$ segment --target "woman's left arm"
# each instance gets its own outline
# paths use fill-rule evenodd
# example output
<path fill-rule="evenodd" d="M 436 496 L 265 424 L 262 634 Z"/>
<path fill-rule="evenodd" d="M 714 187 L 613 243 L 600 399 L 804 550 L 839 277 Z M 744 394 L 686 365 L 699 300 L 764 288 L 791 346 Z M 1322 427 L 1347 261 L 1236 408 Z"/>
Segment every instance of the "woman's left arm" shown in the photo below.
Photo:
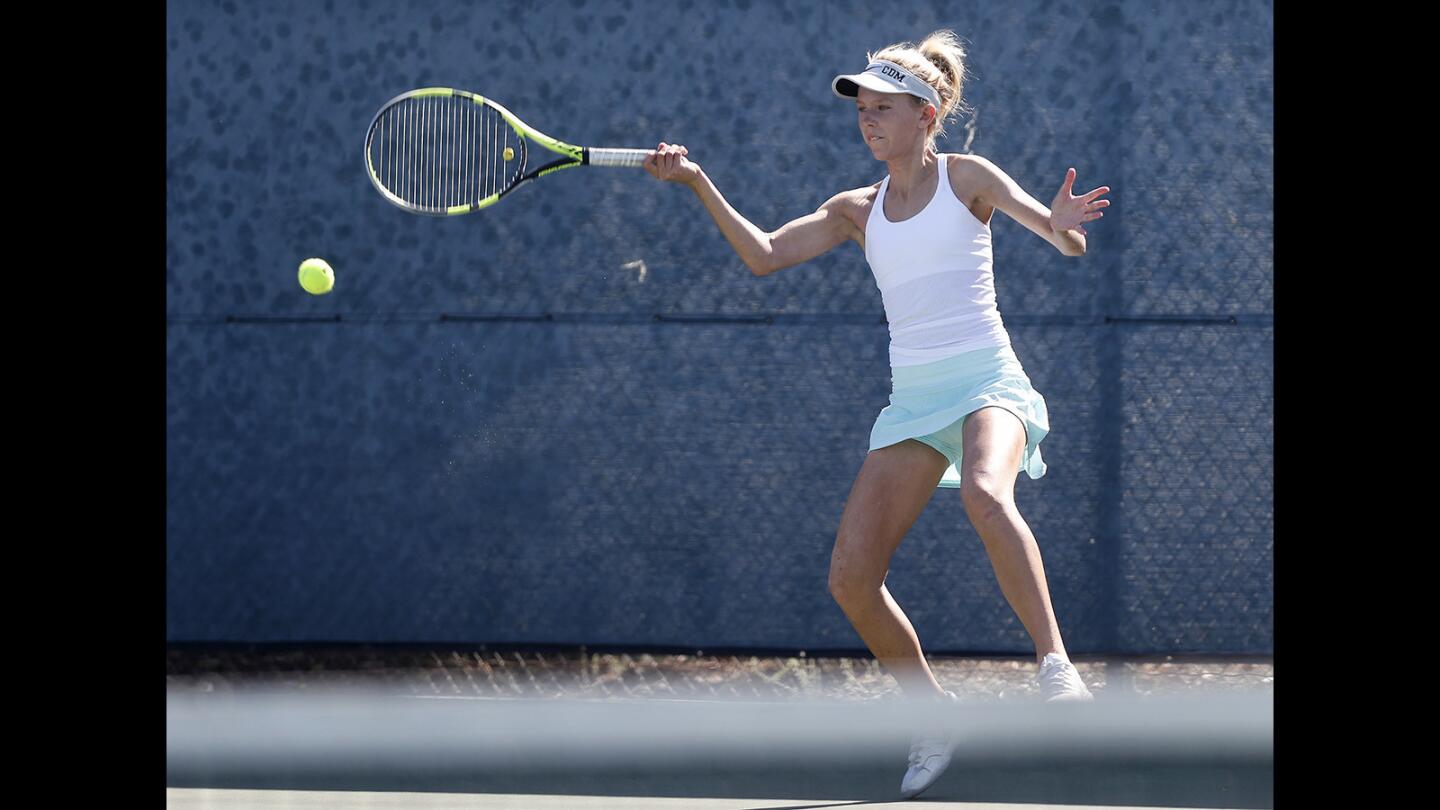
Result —
<path fill-rule="evenodd" d="M 1066 256 L 1082 256 L 1086 249 L 1086 232 L 1082 224 L 1103 217 L 1100 209 L 1108 206 L 1110 201 L 1097 198 L 1111 190 L 1105 185 L 1079 196 L 1071 194 L 1077 171 L 1070 168 L 1049 209 L 1045 207 L 990 161 L 978 156 L 970 156 L 971 163 L 980 174 L 979 190 L 982 201 L 1003 212 L 1052 244 Z"/>

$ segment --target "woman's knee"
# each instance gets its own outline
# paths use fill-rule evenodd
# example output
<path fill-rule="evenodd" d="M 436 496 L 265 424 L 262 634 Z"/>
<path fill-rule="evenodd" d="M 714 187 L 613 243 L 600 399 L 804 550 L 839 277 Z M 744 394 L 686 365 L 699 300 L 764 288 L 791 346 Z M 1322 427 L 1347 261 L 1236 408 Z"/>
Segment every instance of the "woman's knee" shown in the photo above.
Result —
<path fill-rule="evenodd" d="M 836 580 L 832 578 L 829 585 L 829 592 L 833 600 L 844 609 L 869 603 L 880 598 L 883 581 L 883 577 L 878 583 L 867 579 L 850 579 Z"/>
<path fill-rule="evenodd" d="M 832 597 L 842 605 L 871 597 L 883 587 L 885 573 L 883 561 L 872 560 L 857 551 L 866 544 L 856 538 L 847 538 L 842 535 L 837 537 L 836 548 L 829 571 L 827 587 Z"/>
<path fill-rule="evenodd" d="M 989 520 L 1006 511 L 1010 506 L 1012 497 L 1009 485 L 1000 477 L 981 469 L 969 470 L 962 478 L 961 497 L 968 516 L 974 521 Z"/>

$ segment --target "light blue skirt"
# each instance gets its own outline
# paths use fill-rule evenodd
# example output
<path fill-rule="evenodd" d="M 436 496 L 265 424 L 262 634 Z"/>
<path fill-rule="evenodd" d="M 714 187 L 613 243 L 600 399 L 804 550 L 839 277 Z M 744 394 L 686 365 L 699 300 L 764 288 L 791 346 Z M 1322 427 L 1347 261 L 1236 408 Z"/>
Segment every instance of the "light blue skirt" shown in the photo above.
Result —
<path fill-rule="evenodd" d="M 934 448 L 952 463 L 937 486 L 951 488 L 961 487 L 960 464 L 962 458 L 964 417 L 984 407 L 997 406 L 1017 415 L 1026 428 L 1026 443 L 1020 467 L 1033 479 L 1041 478 L 1047 470 L 1038 445 L 1049 432 L 1048 410 L 1043 396 L 1035 390 L 1010 345 L 969 351 L 940 361 L 913 366 L 892 367 L 892 391 L 888 405 L 879 414 L 871 431 L 870 451 L 913 438 Z"/>

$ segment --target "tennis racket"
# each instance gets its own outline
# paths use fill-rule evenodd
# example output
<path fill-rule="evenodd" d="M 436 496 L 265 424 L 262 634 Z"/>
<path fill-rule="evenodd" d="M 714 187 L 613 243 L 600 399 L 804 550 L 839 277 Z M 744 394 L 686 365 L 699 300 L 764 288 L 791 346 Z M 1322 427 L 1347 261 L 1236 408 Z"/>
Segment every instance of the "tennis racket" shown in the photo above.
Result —
<path fill-rule="evenodd" d="M 437 216 L 463 215 L 489 207 L 526 182 L 565 169 L 581 166 L 641 167 L 654 150 L 581 147 L 562 142 L 531 127 L 495 101 L 463 90 L 433 87 L 413 90 L 392 98 L 375 114 L 365 137 L 365 160 L 371 182 L 386 200 L 409 212 Z M 531 143 L 558 154 L 562 157 L 527 172 Z"/>

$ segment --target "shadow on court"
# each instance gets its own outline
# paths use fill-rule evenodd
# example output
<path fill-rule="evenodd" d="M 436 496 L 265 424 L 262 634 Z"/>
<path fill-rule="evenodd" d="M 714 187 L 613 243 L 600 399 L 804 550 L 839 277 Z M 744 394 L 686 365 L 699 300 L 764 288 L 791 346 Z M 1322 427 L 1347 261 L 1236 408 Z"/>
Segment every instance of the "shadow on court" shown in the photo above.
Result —
<path fill-rule="evenodd" d="M 229 772 L 219 776 L 192 772 L 166 778 L 169 787 L 326 791 L 359 791 L 467 794 L 632 797 L 768 799 L 796 801 L 767 807 L 794 809 L 898 802 L 898 786 L 906 765 L 902 749 L 891 763 L 860 761 L 838 762 L 832 767 L 813 765 L 766 768 L 764 764 L 651 769 L 638 762 L 634 768 L 579 769 L 554 767 L 508 768 L 503 771 L 439 769 L 428 771 L 386 769 L 380 761 L 326 771 L 310 768 L 292 774 L 270 766 L 264 773 Z M 936 785 L 914 801 L 1158 807 L 1273 808 L 1273 765 L 1248 760 L 1170 761 L 990 761 L 955 761 Z"/>

